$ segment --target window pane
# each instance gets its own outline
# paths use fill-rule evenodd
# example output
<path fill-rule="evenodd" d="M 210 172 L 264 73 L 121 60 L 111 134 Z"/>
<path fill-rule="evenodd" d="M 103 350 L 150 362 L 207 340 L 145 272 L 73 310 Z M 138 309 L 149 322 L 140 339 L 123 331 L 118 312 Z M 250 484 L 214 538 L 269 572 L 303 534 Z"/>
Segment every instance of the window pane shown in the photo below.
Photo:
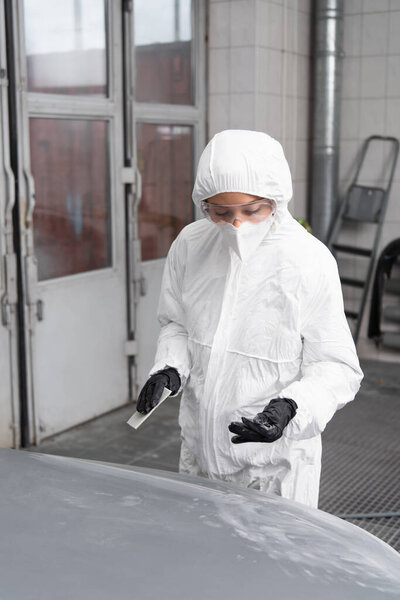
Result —
<path fill-rule="evenodd" d="M 31 118 L 30 123 L 31 163 L 33 176 L 35 181 L 36 203 L 34 214 L 34 233 L 35 251 L 38 261 L 40 280 L 73 274 L 106 267 L 111 265 L 111 250 L 108 160 L 107 149 L 107 122 L 98 120 L 76 120 L 41 118 Z"/>
<path fill-rule="evenodd" d="M 142 244 L 142 260 L 147 260 L 165 257 L 172 242 L 182 228 L 193 220 L 194 209 L 191 198 L 193 179 L 192 127 L 186 126 L 150 124 L 137 124 L 138 165 L 142 175 L 142 197 L 139 207 L 139 233 Z"/>
<path fill-rule="evenodd" d="M 24 0 L 26 53 L 27 57 L 28 91 L 45 93 L 106 96 L 107 90 L 105 0 Z"/>
<path fill-rule="evenodd" d="M 140 102 L 166 103 L 173 104 L 193 104 L 192 83 L 193 76 L 191 67 L 192 53 L 191 0 L 135 0 L 134 7 L 136 74 L 136 100 Z"/>

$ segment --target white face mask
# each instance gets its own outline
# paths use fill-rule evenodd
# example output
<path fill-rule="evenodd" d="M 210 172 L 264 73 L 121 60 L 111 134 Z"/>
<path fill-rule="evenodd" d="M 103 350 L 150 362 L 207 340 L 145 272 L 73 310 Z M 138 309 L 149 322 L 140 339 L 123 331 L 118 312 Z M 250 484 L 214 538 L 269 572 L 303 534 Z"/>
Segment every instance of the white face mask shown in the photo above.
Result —
<path fill-rule="evenodd" d="M 217 226 L 221 233 L 224 243 L 234 251 L 243 263 L 253 254 L 269 231 L 273 223 L 273 214 L 267 219 L 258 223 L 253 223 L 246 221 L 239 226 L 238 228 L 229 223 Z"/>

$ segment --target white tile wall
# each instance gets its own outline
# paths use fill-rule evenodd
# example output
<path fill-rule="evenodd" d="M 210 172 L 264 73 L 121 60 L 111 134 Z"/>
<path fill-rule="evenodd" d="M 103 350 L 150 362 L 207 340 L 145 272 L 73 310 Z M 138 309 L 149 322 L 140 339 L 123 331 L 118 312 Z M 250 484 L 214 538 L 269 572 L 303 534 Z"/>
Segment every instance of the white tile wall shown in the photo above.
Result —
<path fill-rule="evenodd" d="M 387 58 L 383 56 L 368 56 L 366 57 L 362 56 L 361 61 L 361 98 L 381 98 L 385 96 L 386 82 Z M 359 65 L 360 61 L 358 58 L 353 60 Z"/>
<path fill-rule="evenodd" d="M 348 139 L 358 139 L 359 135 L 360 118 L 360 114 L 359 99 L 343 99 L 341 107 L 341 137 Z"/>
<path fill-rule="evenodd" d="M 367 98 L 366 99 L 362 98 L 360 104 L 360 119 L 359 134 L 362 140 L 363 139 L 375 134 L 380 135 L 384 132 L 385 112 L 385 102 L 384 98 L 371 99 Z"/>
<path fill-rule="evenodd" d="M 268 52 L 268 79 L 269 83 L 267 91 L 272 94 L 281 94 L 282 92 L 284 65 L 284 58 L 282 52 L 279 50 L 270 49 Z"/>
<path fill-rule="evenodd" d="M 309 146 L 308 141 L 304 140 L 295 142 L 295 165 L 293 165 L 294 177 L 297 180 L 301 181 L 306 182 L 308 178 L 308 158 Z"/>
<path fill-rule="evenodd" d="M 250 46 L 255 44 L 255 0 L 238 0 L 231 3 L 230 20 L 230 38 L 232 46 Z"/>
<path fill-rule="evenodd" d="M 229 93 L 230 89 L 230 50 L 226 48 L 221 49 L 217 48 L 218 49 L 211 48 L 209 52 L 209 91 L 210 95 L 221 93 Z"/>
<path fill-rule="evenodd" d="M 299 100 L 295 97 L 286 97 L 281 99 L 282 104 L 283 116 L 283 124 L 284 138 L 288 141 L 296 138 L 298 129 L 297 124 L 297 108 Z"/>
<path fill-rule="evenodd" d="M 389 9 L 390 5 L 389 0 L 363 0 L 363 11 L 364 13 L 387 12 Z"/>
<path fill-rule="evenodd" d="M 400 98 L 400 55 L 389 55 L 387 58 L 387 84 L 386 82 L 387 96 Z M 399 31 L 399 38 L 400 36 L 400 29 Z"/>
<path fill-rule="evenodd" d="M 255 75 L 256 81 L 256 86 L 257 92 L 265 94 L 269 92 L 271 84 L 272 83 L 269 71 L 269 54 L 270 50 L 266 48 L 262 47 L 258 47 L 255 49 L 256 65 L 256 71 Z"/>
<path fill-rule="evenodd" d="M 374 56 L 387 54 L 388 46 L 389 12 L 381 12 L 383 13 L 364 14 L 362 22 L 362 31 L 361 40 L 362 38 L 361 51 L 363 56 Z"/>
<path fill-rule="evenodd" d="M 307 209 L 308 201 L 309 187 L 308 182 L 294 180 L 293 185 L 293 198 L 289 206 L 290 212 L 296 217 L 307 218 Z"/>
<path fill-rule="evenodd" d="M 386 217 L 386 223 L 398 223 L 398 233 L 397 237 L 400 237 L 400 181 L 394 181 L 392 185 L 392 189 L 388 205 Z"/>
<path fill-rule="evenodd" d="M 384 172 L 384 159 L 383 144 L 377 141 L 371 143 L 366 155 L 358 177 L 358 182 L 363 185 L 380 185 L 384 183 L 382 179 Z"/>
<path fill-rule="evenodd" d="M 267 128 L 264 130 L 269 134 L 282 142 L 282 117 L 283 113 L 282 109 L 283 101 L 281 96 L 264 95 L 267 102 Z"/>
<path fill-rule="evenodd" d="M 283 62 L 282 53 L 277 50 L 260 47 L 256 49 L 256 79 L 257 83 L 256 88 L 259 93 L 268 93 L 276 95 L 280 95 L 282 90 Z"/>
<path fill-rule="evenodd" d="M 277 49 L 281 48 L 282 44 L 283 18 L 283 9 L 281 5 L 271 3 L 265 0 L 257 0 L 256 11 L 256 42 L 259 46 Z"/>
<path fill-rule="evenodd" d="M 289 96 L 299 96 L 298 92 L 300 73 L 300 68 L 299 59 L 300 59 L 299 55 L 292 53 L 285 53 L 285 71 L 283 74 L 283 78 L 282 82 L 285 87 L 285 93 Z"/>
<path fill-rule="evenodd" d="M 349 181 L 353 178 L 355 171 L 360 148 L 360 144 L 359 140 L 352 140 L 342 139 L 340 144 L 339 167 L 339 183 L 345 183 L 347 188 Z"/>
<path fill-rule="evenodd" d="M 308 99 L 310 98 L 310 81 L 311 65 L 309 56 L 295 55 L 297 59 L 297 93 L 294 94 L 299 98 Z"/>
<path fill-rule="evenodd" d="M 310 100 L 302 97 L 297 99 L 297 121 L 296 125 L 297 133 L 296 137 L 300 140 L 309 140 L 309 118 Z"/>
<path fill-rule="evenodd" d="M 360 98 L 361 78 L 361 68 L 360 61 L 359 57 L 347 57 L 343 62 L 342 98 Z"/>
<path fill-rule="evenodd" d="M 284 13 L 284 26 L 282 34 L 283 38 L 282 42 L 288 52 L 298 52 L 299 21 L 300 13 L 294 10 L 285 8 Z"/>
<path fill-rule="evenodd" d="M 343 2 L 344 7 L 344 11 L 345 15 L 348 14 L 352 14 L 361 13 L 362 11 L 362 4 L 363 0 L 345 0 L 344 4 Z"/>
<path fill-rule="evenodd" d="M 256 53 L 254 47 L 242 47 L 236 48 L 234 47 L 229 50 L 230 54 L 230 93 L 246 93 L 255 92 Z"/>
<path fill-rule="evenodd" d="M 209 9 L 209 48 L 229 47 L 230 43 L 230 13 L 231 3 L 228 1 L 224 1 L 220 2 L 211 2 Z"/>
<path fill-rule="evenodd" d="M 400 28 L 400 1 L 397 11 L 395 11 L 390 13 L 389 34 L 389 54 L 400 54 L 400 34 L 399 36 Z"/>
<path fill-rule="evenodd" d="M 311 0 L 285 0 L 284 4 L 289 8 L 300 11 L 308 13 L 310 13 L 311 7 Z"/>
<path fill-rule="evenodd" d="M 230 121 L 230 94 L 215 94 L 209 96 L 209 120 L 208 124 L 209 128 L 209 136 L 211 137 L 219 131 L 227 129 L 231 126 Z"/>
<path fill-rule="evenodd" d="M 269 116 L 268 97 L 266 94 L 256 94 L 255 101 L 255 129 L 261 131 L 269 131 L 268 114 Z"/>
<path fill-rule="evenodd" d="M 341 107 L 340 182 L 341 194 L 346 189 L 355 170 L 355 163 L 363 141 L 370 134 L 390 135 L 400 138 L 400 0 L 345 0 L 344 49 L 346 54 L 344 62 L 343 93 Z M 400 237 L 400 163 L 396 171 L 380 245 L 381 250 L 389 241 Z M 360 182 L 382 185 L 388 162 L 384 150 L 384 145 L 380 144 L 368 155 Z M 400 361 L 400 353 L 385 350 L 376 350 L 374 343 L 366 338 L 366 327 L 369 310 L 367 305 L 358 350 L 361 357 Z M 357 243 L 367 243 L 368 234 L 365 228 L 356 232 Z"/>
<path fill-rule="evenodd" d="M 230 128 L 249 129 L 251 130 L 255 128 L 255 98 L 254 94 L 230 94 Z"/>
<path fill-rule="evenodd" d="M 268 47 L 268 36 L 266 24 L 270 21 L 269 8 L 270 4 L 265 0 L 256 0 L 255 9 L 255 42 L 258 47 Z"/>
<path fill-rule="evenodd" d="M 301 54 L 305 55 L 309 55 L 311 50 L 310 44 L 311 40 L 310 38 L 311 30 L 311 20 L 309 14 L 299 12 L 301 13 L 297 13 L 298 32 L 297 37 L 297 51 Z"/>
<path fill-rule="evenodd" d="M 346 57 L 351 56 L 359 56 L 361 53 L 361 35 L 362 27 L 361 29 L 362 15 L 360 14 L 346 16 L 344 31 L 343 36 L 343 47 Z"/>
<path fill-rule="evenodd" d="M 309 139 L 309 94 L 311 1 L 307 0 L 211 0 L 209 18 L 209 137 L 216 131 L 229 127 L 244 127 L 260 129 L 276 137 L 293 156 L 296 165 L 297 140 L 305 142 Z M 303 165 L 302 172 L 307 172 Z"/>
<path fill-rule="evenodd" d="M 386 106 L 386 118 L 385 129 L 384 131 L 385 135 L 390 135 L 396 137 L 400 139 L 400 95 L 396 98 L 391 98 L 387 99 Z M 397 169 L 397 173 L 399 172 Z"/>

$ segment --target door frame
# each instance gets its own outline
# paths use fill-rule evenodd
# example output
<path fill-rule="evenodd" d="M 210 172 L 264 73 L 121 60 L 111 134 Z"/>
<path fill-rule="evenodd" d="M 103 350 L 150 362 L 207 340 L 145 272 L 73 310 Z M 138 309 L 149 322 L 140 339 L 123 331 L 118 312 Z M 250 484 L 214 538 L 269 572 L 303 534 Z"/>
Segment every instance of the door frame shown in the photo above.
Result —
<path fill-rule="evenodd" d="M 19 299 L 21 305 L 20 334 L 23 342 L 20 353 L 25 359 L 25 379 L 26 393 L 21 398 L 22 409 L 25 415 L 25 434 L 21 445 L 39 444 L 42 437 L 39 420 L 38 405 L 35 401 L 35 359 L 32 341 L 37 325 L 46 309 L 42 304 L 42 296 L 46 289 L 62 285 L 74 286 L 80 284 L 82 280 L 94 280 L 101 279 L 123 267 L 125 274 L 125 255 L 120 253 L 118 240 L 125 237 L 124 227 L 117 231 L 120 222 L 124 221 L 123 206 L 123 137 L 124 133 L 123 114 L 123 63 L 121 37 L 122 17 L 120 4 L 110 0 L 106 0 L 106 21 L 107 77 L 108 89 L 105 97 L 78 96 L 34 93 L 27 90 L 27 79 L 23 0 L 16 0 L 12 7 L 13 33 L 15 58 L 14 62 L 16 89 L 15 95 L 18 167 L 18 218 L 20 245 L 19 267 L 21 281 Z M 87 120 L 103 120 L 107 122 L 108 140 L 107 148 L 110 179 L 109 183 L 111 230 L 111 265 L 91 271 L 39 281 L 37 275 L 37 261 L 35 256 L 32 219 L 35 202 L 34 182 L 30 169 L 30 152 L 29 121 L 30 117 Z M 117 207 L 121 217 L 116 218 Z"/>
<path fill-rule="evenodd" d="M 194 101 L 193 105 L 178 105 L 142 102 L 135 102 L 135 48 L 133 2 L 126 0 L 124 4 L 125 15 L 124 28 L 127 46 L 124 53 L 126 62 L 125 67 L 126 86 L 129 98 L 126 108 L 127 120 L 127 128 L 131 134 L 128 151 L 128 164 L 135 174 L 133 182 L 127 190 L 127 210 L 130 233 L 130 243 L 128 271 L 131 283 L 128 288 L 129 319 L 131 326 L 130 335 L 136 342 L 136 357 L 131 366 L 132 371 L 131 380 L 136 382 L 136 391 L 132 385 L 135 397 L 143 383 L 137 373 L 142 370 L 138 365 L 141 357 L 140 350 L 140 341 L 137 337 L 138 326 L 136 319 L 141 298 L 145 295 L 146 282 L 144 272 L 148 264 L 151 270 L 160 271 L 165 261 L 165 257 L 142 262 L 138 226 L 138 208 L 141 197 L 141 182 L 137 164 L 137 148 L 136 127 L 138 123 L 144 123 L 193 126 L 193 180 L 198 161 L 205 145 L 207 132 L 207 82 L 206 78 L 207 64 L 207 32 L 206 27 L 208 10 L 207 3 L 200 0 L 192 0 L 192 27 L 193 37 L 191 62 L 192 62 Z M 194 206 L 194 220 L 202 216 L 200 211 Z"/>
<path fill-rule="evenodd" d="M 4 342 L 9 346 L 7 356 L 2 359 L 8 362 L 9 382 L 8 396 L 9 400 L 8 408 L 9 418 L 8 424 L 9 434 L 7 439 L 2 440 L 2 443 L 16 447 L 20 446 L 21 431 L 20 422 L 19 389 L 18 332 L 17 309 L 17 265 L 14 244 L 13 210 L 15 203 L 15 188 L 16 184 L 12 166 L 12 158 L 10 154 L 10 123 L 9 108 L 10 76 L 7 58 L 7 46 L 10 40 L 7 34 L 6 17 L 4 3 L 0 3 L 0 10 L 0 166 L 1 170 L 0 177 L 1 209 L 0 224 L 0 335 L 5 336 Z"/>

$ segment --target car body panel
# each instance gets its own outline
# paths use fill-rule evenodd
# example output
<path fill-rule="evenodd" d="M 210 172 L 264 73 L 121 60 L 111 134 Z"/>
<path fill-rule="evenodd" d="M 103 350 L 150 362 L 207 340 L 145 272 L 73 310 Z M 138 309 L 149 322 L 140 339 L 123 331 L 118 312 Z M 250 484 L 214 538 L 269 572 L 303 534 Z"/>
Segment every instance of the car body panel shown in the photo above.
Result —
<path fill-rule="evenodd" d="M 299 600 L 315 597 L 319 600 L 378 600 L 400 598 L 400 555 L 382 541 L 354 526 L 326 513 L 277 497 L 219 482 L 156 471 L 15 450 L 0 449 L 0 596 L 9 600 L 105 599 L 154 598 L 209 600 L 227 598 L 235 600 L 245 596 Z"/>

